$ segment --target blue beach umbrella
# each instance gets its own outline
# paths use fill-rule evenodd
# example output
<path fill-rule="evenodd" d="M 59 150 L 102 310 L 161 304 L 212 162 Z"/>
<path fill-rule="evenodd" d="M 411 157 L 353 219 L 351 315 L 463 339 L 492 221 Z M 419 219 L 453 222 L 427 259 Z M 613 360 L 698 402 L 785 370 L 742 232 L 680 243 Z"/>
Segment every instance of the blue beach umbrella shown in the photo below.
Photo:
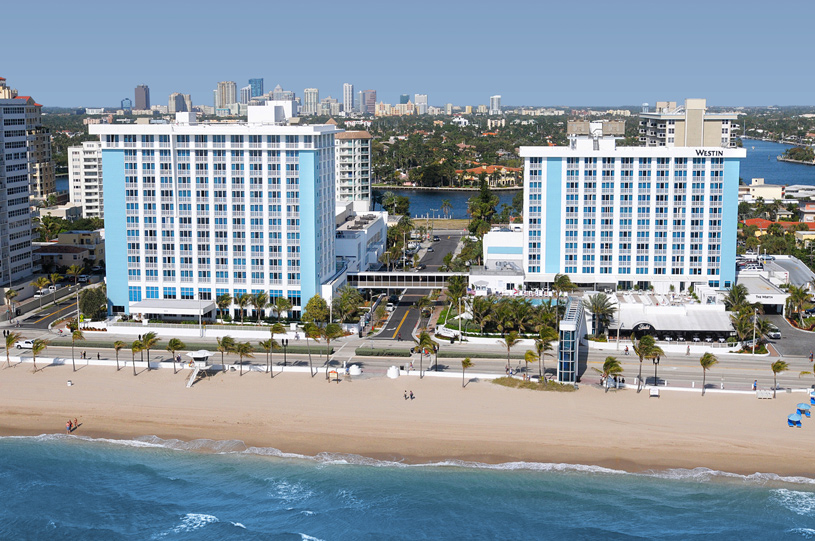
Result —
<path fill-rule="evenodd" d="M 810 411 L 811 407 L 810 404 L 803 403 L 799 403 L 798 405 L 797 403 L 798 414 L 800 415 L 802 414 L 806 416 L 806 417 L 810 417 Z"/>
<path fill-rule="evenodd" d="M 791 427 L 801 427 L 801 415 L 797 413 L 788 416 L 788 426 Z"/>

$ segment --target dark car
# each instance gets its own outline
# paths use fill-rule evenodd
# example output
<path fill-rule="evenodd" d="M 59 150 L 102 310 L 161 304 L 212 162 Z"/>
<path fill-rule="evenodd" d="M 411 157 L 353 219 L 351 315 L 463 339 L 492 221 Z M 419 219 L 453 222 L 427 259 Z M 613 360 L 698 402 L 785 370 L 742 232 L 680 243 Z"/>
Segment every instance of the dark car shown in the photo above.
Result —
<path fill-rule="evenodd" d="M 420 264 L 416 266 L 414 270 L 417 271 L 423 270 L 427 268 L 426 264 Z"/>
<path fill-rule="evenodd" d="M 394 294 L 395 295 L 391 295 L 388 299 L 388 302 L 391 303 L 395 304 L 399 302 L 399 296 Z"/>
<path fill-rule="evenodd" d="M 433 239 L 434 242 L 439 242 L 441 240 L 439 236 L 434 236 Z"/>

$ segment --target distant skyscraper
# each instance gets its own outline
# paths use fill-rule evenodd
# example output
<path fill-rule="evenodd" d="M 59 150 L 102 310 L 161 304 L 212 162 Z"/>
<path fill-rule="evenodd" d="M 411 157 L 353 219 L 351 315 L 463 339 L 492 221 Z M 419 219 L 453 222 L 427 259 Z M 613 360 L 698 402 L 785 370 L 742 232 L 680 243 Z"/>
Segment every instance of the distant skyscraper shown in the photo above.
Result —
<path fill-rule="evenodd" d="M 343 111 L 349 113 L 355 110 L 354 107 L 354 85 L 350 83 L 345 83 L 343 86 Z"/>
<path fill-rule="evenodd" d="M 126 99 L 121 100 L 121 108 L 124 110 L 131 110 L 133 107 L 133 101 L 128 98 L 124 98 Z"/>
<path fill-rule="evenodd" d="M 272 100 L 279 101 L 293 101 L 296 97 L 294 92 L 292 91 L 283 90 L 280 85 L 276 85 L 274 89 L 271 94 Z"/>
<path fill-rule="evenodd" d="M 355 110 L 359 113 L 365 113 L 364 94 L 363 90 L 356 93 L 356 97 Z"/>
<path fill-rule="evenodd" d="M 427 94 L 414 94 L 414 103 L 416 107 L 416 114 L 421 114 L 419 115 L 427 114 L 428 103 L 428 99 Z"/>
<path fill-rule="evenodd" d="M 317 88 L 305 88 L 304 93 L 302 112 L 305 115 L 314 115 L 318 113 L 319 97 L 319 92 Z"/>
<path fill-rule="evenodd" d="M 408 103 L 410 99 L 408 94 L 401 94 L 399 103 L 402 104 L 406 104 Z"/>
<path fill-rule="evenodd" d="M 192 112 L 192 106 L 190 94 L 173 93 L 169 96 L 168 111 L 169 114 L 174 114 L 178 112 Z"/>
<path fill-rule="evenodd" d="M 448 116 L 453 114 L 453 105 L 452 103 L 449 103 L 445 104 L 445 114 L 448 115 Z"/>
<path fill-rule="evenodd" d="M 362 113 L 374 115 L 376 110 L 376 96 L 377 98 L 376 90 L 368 89 L 369 90 L 362 91 L 363 97 L 361 105 Z"/>
<path fill-rule="evenodd" d="M 135 90 L 135 109 L 140 110 L 150 110 L 150 94 L 148 86 L 143 84 L 137 86 Z"/>
<path fill-rule="evenodd" d="M 498 115 L 502 114 L 501 107 L 501 96 L 499 95 L 490 96 L 489 115 Z"/>
<path fill-rule="evenodd" d="M 263 95 L 264 91 L 264 78 L 253 78 L 248 81 L 251 88 L 251 97 L 257 97 Z"/>
<path fill-rule="evenodd" d="M 215 108 L 225 108 L 232 104 L 237 103 L 237 84 L 233 81 L 223 81 L 218 83 L 216 94 L 216 99 Z"/>
<path fill-rule="evenodd" d="M 248 104 L 251 99 L 252 95 L 252 88 L 250 84 L 246 86 L 241 88 L 240 91 L 240 104 Z"/>

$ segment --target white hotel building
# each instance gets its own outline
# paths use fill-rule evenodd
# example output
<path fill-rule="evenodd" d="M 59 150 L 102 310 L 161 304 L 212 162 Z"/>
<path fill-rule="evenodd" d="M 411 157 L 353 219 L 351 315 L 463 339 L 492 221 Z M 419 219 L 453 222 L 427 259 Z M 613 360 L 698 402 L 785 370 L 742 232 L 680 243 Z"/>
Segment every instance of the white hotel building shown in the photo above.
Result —
<path fill-rule="evenodd" d="M 622 123 L 570 123 L 568 147 L 522 147 L 520 152 L 525 161 L 524 184 L 524 229 L 522 246 L 501 248 L 500 254 L 522 254 L 524 281 L 528 287 L 539 287 L 552 282 L 557 273 L 566 273 L 574 283 L 604 287 L 654 287 L 655 292 L 682 291 L 694 283 L 704 283 L 717 288 L 728 288 L 735 284 L 735 270 L 739 160 L 747 155 L 744 149 L 713 147 L 617 147 L 615 136 L 623 135 Z"/>
<path fill-rule="evenodd" d="M 194 303 L 206 300 L 204 311 L 210 310 L 217 295 L 267 292 L 272 300 L 282 296 L 291 300 L 295 317 L 314 293 L 329 297 L 339 277 L 334 250 L 335 222 L 335 125 L 288 126 L 293 102 L 269 102 L 266 106 L 248 107 L 248 123 L 197 123 L 195 113 L 179 113 L 174 124 L 93 125 L 90 132 L 100 136 L 103 162 L 107 252 L 107 287 L 112 313 L 150 313 L 151 307 L 160 305 L 164 310 L 177 307 L 176 314 L 189 313 Z"/>

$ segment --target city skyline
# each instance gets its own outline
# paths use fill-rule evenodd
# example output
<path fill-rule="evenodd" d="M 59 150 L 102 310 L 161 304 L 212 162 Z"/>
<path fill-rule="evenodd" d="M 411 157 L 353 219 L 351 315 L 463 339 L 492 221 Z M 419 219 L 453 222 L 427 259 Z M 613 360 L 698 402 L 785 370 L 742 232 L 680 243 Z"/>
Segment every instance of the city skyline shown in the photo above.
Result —
<path fill-rule="evenodd" d="M 622 5 L 588 2 L 580 7 L 539 5 L 516 1 L 488 11 L 492 30 L 489 36 L 476 35 L 471 30 L 484 22 L 488 4 L 471 10 L 420 1 L 410 13 L 402 13 L 397 6 L 378 6 L 365 21 L 353 20 L 331 3 L 315 2 L 311 22 L 313 33 L 308 42 L 301 42 L 296 25 L 276 25 L 276 43 L 298 43 L 297 54 L 277 55 L 271 62 L 264 30 L 271 20 L 301 17 L 296 5 L 260 6 L 252 17 L 226 11 L 213 18 L 205 2 L 191 14 L 186 7 L 147 0 L 137 12 L 128 12 L 125 7 L 92 1 L 81 11 L 68 4 L 47 2 L 39 31 L 50 34 L 71 26 L 90 30 L 73 34 L 74 47 L 94 49 L 98 64 L 105 66 L 105 77 L 93 81 L 67 63 L 53 62 L 47 70 L 30 62 L 31 57 L 52 55 L 53 41 L 30 42 L 24 24 L 6 28 L 11 53 L 17 44 L 26 44 L 26 55 L 7 54 L 1 75 L 13 81 L 26 81 L 28 92 L 48 106 L 113 106 L 132 94 L 136 84 L 148 84 L 157 104 L 174 92 L 190 93 L 195 103 L 209 103 L 217 81 L 234 80 L 244 87 L 251 78 L 264 77 L 268 89 L 278 84 L 301 95 L 303 88 L 319 88 L 323 95 L 342 96 L 342 83 L 351 82 L 356 89 L 375 88 L 380 101 L 398 103 L 400 94 L 428 93 L 431 104 L 481 104 L 500 93 L 503 105 L 637 105 L 642 102 L 704 95 L 711 105 L 784 105 L 812 103 L 809 92 L 814 76 L 794 63 L 797 55 L 782 52 L 806 49 L 807 23 L 815 8 L 803 5 L 795 19 L 731 0 L 713 4 L 694 1 L 670 17 L 655 19 L 654 6 L 633 0 Z M 200 38 L 210 32 L 240 36 L 245 54 L 226 56 L 215 42 Z M 320 61 L 341 40 L 344 47 L 366 50 L 365 61 L 346 63 Z M 665 37 L 657 46 L 638 47 L 639 30 L 656 24 Z M 196 54 L 179 61 L 162 61 L 168 48 L 183 47 L 196 42 Z M 415 30 L 413 37 L 394 39 L 394 20 Z M 338 35 L 328 29 L 347 23 L 352 27 L 364 25 L 365 31 Z M 11 20 L 25 16 L 22 4 L 5 6 Z M 666 82 L 667 67 L 691 74 Z M 165 37 L 161 43 L 142 39 L 145 29 Z M 140 44 L 131 55 L 123 43 Z M 195 24 L 176 24 L 181 19 Z"/>

